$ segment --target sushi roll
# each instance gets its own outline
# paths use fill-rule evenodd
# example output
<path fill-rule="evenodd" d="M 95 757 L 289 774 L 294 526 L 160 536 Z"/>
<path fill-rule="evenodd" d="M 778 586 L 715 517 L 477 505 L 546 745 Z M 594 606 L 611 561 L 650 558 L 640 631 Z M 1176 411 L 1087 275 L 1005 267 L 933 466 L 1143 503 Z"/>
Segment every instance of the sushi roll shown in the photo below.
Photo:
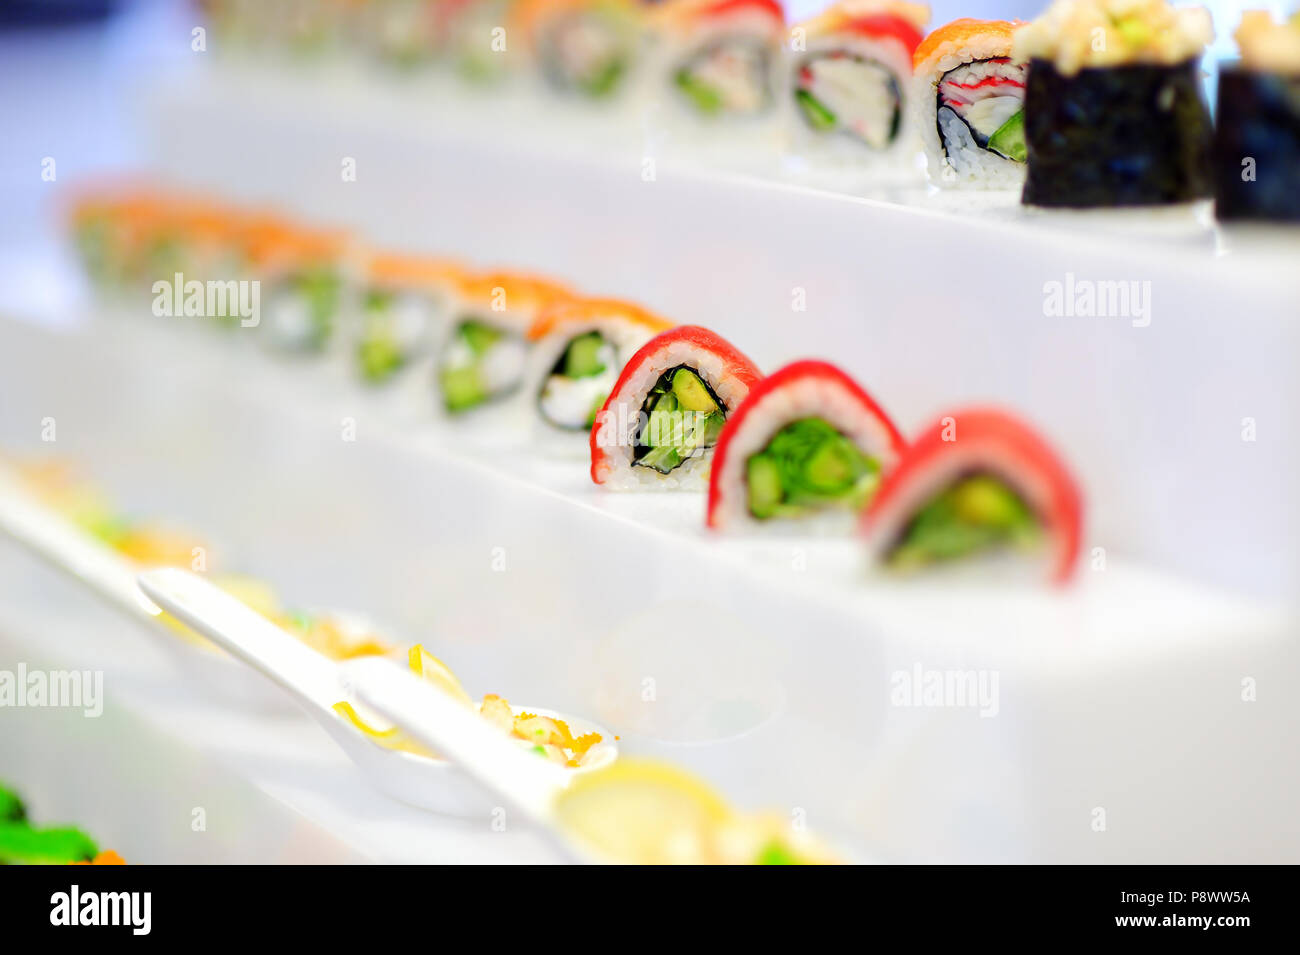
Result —
<path fill-rule="evenodd" d="M 1263 11 L 1247 11 L 1235 36 L 1241 51 L 1241 63 L 1221 69 L 1218 82 L 1214 181 L 1217 218 L 1223 221 L 1300 221 L 1300 12 L 1280 24 Z"/>
<path fill-rule="evenodd" d="M 1027 425 L 1008 413 L 993 409 L 976 408 L 952 412 L 938 420 L 908 447 L 895 469 L 884 480 L 862 519 L 875 557 L 892 571 L 906 572 L 1000 554 L 1023 556 L 1053 582 L 1065 582 L 1073 572 L 1080 547 L 1082 499 L 1072 475 L 1048 444 Z"/>
<path fill-rule="evenodd" d="M 623 368 L 607 401 L 598 413 L 590 433 L 591 475 L 595 483 L 617 490 L 703 490 L 707 485 L 713 449 L 726 421 L 762 376 L 753 362 L 714 332 L 698 326 L 681 326 L 657 335 L 638 350 Z"/>
<path fill-rule="evenodd" d="M 930 180 L 937 185 L 992 189 L 1021 188 L 1025 177 L 1024 105 L 1027 67 L 1011 58 L 1012 40 L 1019 21 L 960 19 L 933 31 L 915 51 L 915 107 Z"/>
<path fill-rule="evenodd" d="M 632 0 L 520 0 L 513 9 L 511 35 L 523 37 L 534 65 L 548 86 L 561 94 L 591 101 L 609 100 L 622 93 L 629 87 L 640 59 L 642 14 L 640 6 Z"/>
<path fill-rule="evenodd" d="M 286 354 L 310 355 L 323 353 L 339 342 L 338 332 L 342 317 L 350 311 L 350 298 L 357 277 L 356 251 L 346 233 L 303 228 L 269 217 L 253 226 L 245 238 L 249 266 L 262 283 L 261 313 L 257 332 L 269 350 Z"/>
<path fill-rule="evenodd" d="M 361 0 L 354 5 L 353 20 L 356 41 L 369 57 L 382 64 L 401 70 L 413 70 L 433 63 L 444 44 L 443 0 Z"/>
<path fill-rule="evenodd" d="M 1201 89 L 1199 58 L 1213 35 L 1208 12 L 1201 8 L 1175 9 L 1163 0 L 1056 0 L 1043 16 L 1015 32 L 1012 58 L 1029 62 L 1024 114 L 1027 176 L 1021 200 L 1026 204 L 1050 207 L 1144 206 L 1186 202 L 1210 195 L 1211 124 Z"/>
<path fill-rule="evenodd" d="M 359 297 L 355 340 L 351 356 L 357 376 L 366 384 L 379 385 L 389 382 L 402 371 L 431 353 L 438 329 L 447 319 L 449 306 L 458 289 L 462 271 L 453 263 L 443 260 L 392 254 L 372 254 L 366 262 L 366 284 Z"/>
<path fill-rule="evenodd" d="M 775 114 L 776 94 L 783 71 L 783 58 L 786 29 L 784 11 L 778 0 L 667 0 L 656 7 L 651 24 L 659 51 L 658 63 L 653 72 L 658 98 L 668 98 L 673 106 L 671 113 L 709 122 L 722 119 L 751 120 Z"/>
<path fill-rule="evenodd" d="M 841 370 L 823 361 L 796 361 L 757 383 L 724 425 L 716 447 L 710 479 L 707 523 L 712 528 L 729 530 L 764 525 L 784 519 L 804 519 L 824 515 L 848 518 L 844 526 L 852 527 L 854 515 L 870 500 L 881 480 L 895 466 L 903 452 L 904 440 L 895 425 L 870 395 Z"/>
<path fill-rule="evenodd" d="M 507 43 L 500 43 L 508 37 L 505 33 L 498 33 L 510 20 L 517 0 L 443 0 L 447 50 L 454 70 L 465 80 L 478 84 L 492 84 L 500 82 L 511 70 L 515 61 L 513 48 Z"/>
<path fill-rule="evenodd" d="M 585 453 L 597 411 L 604 405 L 622 368 L 635 352 L 653 336 L 672 327 L 672 323 L 634 304 L 612 299 L 577 299 L 554 304 L 541 312 L 527 334 L 532 344 L 529 400 L 535 403 L 539 437 L 546 447 L 560 447 Z"/>
<path fill-rule="evenodd" d="M 793 27 L 790 95 L 793 137 L 801 151 L 835 151 L 859 164 L 873 157 L 906 154 L 915 141 L 910 104 L 913 55 L 930 15 L 928 6 L 891 0 L 846 0 Z"/>
<path fill-rule="evenodd" d="M 435 384 L 442 409 L 455 416 L 510 398 L 519 391 L 525 373 L 530 344 L 527 335 L 542 308 L 572 295 L 566 287 L 543 279 L 507 273 L 462 276 L 452 304 L 452 318 L 435 353 Z"/>

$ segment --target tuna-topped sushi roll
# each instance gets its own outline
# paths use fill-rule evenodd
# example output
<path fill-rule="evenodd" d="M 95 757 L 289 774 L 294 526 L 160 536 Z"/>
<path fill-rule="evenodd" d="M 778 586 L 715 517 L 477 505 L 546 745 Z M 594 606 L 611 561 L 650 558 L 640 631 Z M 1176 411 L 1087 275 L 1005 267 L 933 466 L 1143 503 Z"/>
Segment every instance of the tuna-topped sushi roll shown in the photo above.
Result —
<path fill-rule="evenodd" d="M 458 266 L 445 260 L 384 253 L 371 253 L 366 262 L 366 283 L 360 295 L 352 358 L 358 377 L 366 384 L 379 385 L 390 381 L 399 373 L 432 352 L 437 330 L 446 319 L 451 301 L 459 289 L 462 272 Z"/>
<path fill-rule="evenodd" d="M 624 367 L 605 404 L 597 414 L 590 436 L 592 481 L 617 490 L 702 490 L 706 487 L 713 449 L 726 421 L 762 376 L 752 361 L 715 333 L 698 326 L 681 326 L 662 333 L 643 345 Z"/>
<path fill-rule="evenodd" d="M 1203 8 L 1175 9 L 1163 0 L 1056 0 L 1043 16 L 1015 32 L 1012 56 L 1029 62 L 1025 104 L 1025 139 L 1028 167 L 1022 202 L 1033 205 L 1074 208 L 1153 205 L 1186 202 L 1210 195 L 1211 124 L 1201 90 L 1199 58 L 1213 34 L 1208 13 Z"/>
<path fill-rule="evenodd" d="M 460 414 L 509 397 L 517 392 L 524 378 L 529 344 L 527 334 L 541 309 L 558 300 L 569 297 L 569 289 L 546 280 L 517 274 L 496 273 L 465 276 L 460 281 L 453 307 L 453 316 L 436 357 L 435 379 L 443 408 L 449 413 Z"/>
<path fill-rule="evenodd" d="M 605 100 L 620 94 L 629 86 L 640 57 L 641 8 L 631 0 L 521 0 L 514 9 L 512 34 L 524 38 L 536 67 L 548 85 L 556 91 L 590 100 Z"/>
<path fill-rule="evenodd" d="M 864 516 L 863 525 L 877 558 L 895 572 L 959 563 L 977 557 L 1018 555 L 1039 566 L 1043 575 L 1058 583 L 1067 580 L 1074 568 L 1080 544 L 1082 503 L 1080 493 L 1068 469 L 1041 437 L 1019 419 L 995 409 L 974 408 L 945 414 L 908 447 L 895 469 L 886 477 Z"/>
<path fill-rule="evenodd" d="M 871 498 L 883 476 L 893 469 L 904 449 L 904 440 L 884 410 L 856 383 L 837 367 L 822 361 L 798 361 L 757 383 L 727 422 L 717 443 L 709 485 L 708 525 L 717 529 L 738 529 L 791 519 L 831 516 L 833 524 L 850 528 L 858 511 Z"/>
<path fill-rule="evenodd" d="M 1241 51 L 1241 64 L 1220 70 L 1216 119 L 1215 173 L 1216 216 L 1221 220 L 1300 221 L 1300 12 L 1280 24 L 1264 11 L 1247 11 L 1235 36 Z"/>
<path fill-rule="evenodd" d="M 930 180 L 937 185 L 997 189 L 1022 187 L 1025 174 L 1024 106 L 1027 65 L 1011 59 L 1012 38 L 1020 22 L 959 19 L 932 32 L 915 51 L 915 104 Z"/>
<path fill-rule="evenodd" d="M 336 334 L 342 316 L 349 310 L 348 297 L 356 278 L 356 251 L 345 233 L 301 228 L 268 218 L 251 229 L 247 241 L 247 254 L 251 266 L 262 282 L 261 313 L 258 332 L 269 349 L 283 353 L 318 354 L 332 347 L 339 340 Z"/>
<path fill-rule="evenodd" d="M 529 391 L 537 413 L 539 441 L 549 448 L 581 454 L 588 448 L 589 435 L 597 413 L 606 402 L 622 368 L 640 347 L 655 335 L 672 327 L 672 323 L 634 304 L 612 299 L 578 299 L 561 301 L 544 309 L 527 333 L 533 344 L 530 358 Z"/>
<path fill-rule="evenodd" d="M 658 99 L 667 96 L 675 105 L 675 112 L 703 120 L 754 118 L 773 114 L 782 67 L 785 26 L 784 12 L 778 0 L 669 0 L 657 6 L 652 21 L 660 56 L 655 72 Z"/>
<path fill-rule="evenodd" d="M 911 92 L 912 54 L 920 42 L 929 16 L 928 6 L 892 0 L 846 0 L 793 28 L 791 75 L 794 140 L 804 149 L 834 149 L 859 162 L 877 155 L 899 155 L 915 141 L 909 133 L 914 122 L 907 105 Z"/>

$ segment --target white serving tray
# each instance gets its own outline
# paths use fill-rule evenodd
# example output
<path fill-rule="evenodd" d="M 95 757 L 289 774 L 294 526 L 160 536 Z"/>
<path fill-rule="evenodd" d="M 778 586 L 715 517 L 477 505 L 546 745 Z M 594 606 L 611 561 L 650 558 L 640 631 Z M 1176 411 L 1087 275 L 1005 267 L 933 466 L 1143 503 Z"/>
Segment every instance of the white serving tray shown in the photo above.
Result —
<path fill-rule="evenodd" d="M 732 542 L 706 536 L 699 497 L 604 494 L 589 483 L 584 468 L 475 444 L 471 430 L 396 425 L 379 403 L 305 364 L 278 364 L 237 342 L 105 316 L 64 335 L 11 323 L 0 326 L 0 378 L 7 388 L 0 443 L 35 450 L 43 416 L 58 420 L 57 452 L 82 461 L 133 509 L 219 530 L 233 551 L 253 557 L 251 569 L 302 600 L 320 599 L 373 611 L 449 662 L 469 687 L 584 714 L 621 734 L 624 752 L 667 756 L 705 773 L 741 805 L 794 813 L 862 857 L 905 860 L 1108 861 L 1291 861 L 1300 851 L 1288 816 L 1300 786 L 1291 753 L 1298 721 L 1294 697 L 1283 684 L 1296 672 L 1295 621 L 1281 605 L 1223 592 L 1112 552 L 1105 571 L 1085 570 L 1073 591 L 949 589 L 870 580 L 855 541 Z M 997 671 L 998 713 L 891 705 L 891 679 L 919 668 Z M 323 770 L 308 788 L 317 803 L 332 801 L 334 778 Z M 1241 700 L 1246 677 L 1258 681 L 1257 702 Z M 1098 807 L 1106 812 L 1106 831 L 1092 830 Z M 355 426 L 356 441 L 343 440 L 343 419 Z"/>
<path fill-rule="evenodd" d="M 733 339 L 766 370 L 799 357 L 830 357 L 858 376 L 909 433 L 948 406 L 971 401 L 1000 401 L 1032 417 L 1061 445 L 1090 492 L 1089 542 L 1208 583 L 1275 599 L 1289 598 L 1300 575 L 1300 509 L 1288 479 L 1300 469 L 1296 356 L 1300 351 L 1300 241 L 1295 230 L 1264 234 L 1217 231 L 1205 209 L 1131 213 L 1026 212 L 1011 197 L 974 197 L 886 186 L 851 195 L 794 172 L 770 150 L 710 158 L 661 136 L 651 118 L 563 110 L 525 91 L 497 97 L 434 79 L 379 84 L 346 68 L 275 69 L 214 59 L 213 68 L 150 89 L 139 118 L 161 174 L 233 197 L 276 202 L 312 219 L 352 225 L 379 243 L 460 256 L 472 262 L 542 270 L 596 293 L 634 298 L 680 321 L 704 324 Z M 1052 317 L 1045 314 L 1046 284 L 1073 280 L 1150 282 L 1150 324 L 1135 328 L 1133 318 Z M 356 181 L 343 181 L 343 159 L 356 162 Z"/>

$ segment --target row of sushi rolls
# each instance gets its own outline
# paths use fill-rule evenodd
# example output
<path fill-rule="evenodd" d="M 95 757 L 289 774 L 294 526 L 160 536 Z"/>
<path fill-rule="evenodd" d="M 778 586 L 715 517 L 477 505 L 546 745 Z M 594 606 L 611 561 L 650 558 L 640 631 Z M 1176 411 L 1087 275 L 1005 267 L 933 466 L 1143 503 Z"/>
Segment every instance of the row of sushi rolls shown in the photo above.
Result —
<path fill-rule="evenodd" d="M 1246 11 L 1234 33 L 1241 59 L 1221 65 L 1214 123 L 1202 91 L 1201 57 L 1215 32 L 1205 8 L 1175 8 L 1163 0 L 1056 0 L 1033 22 L 960 19 L 927 33 L 929 7 L 898 0 L 845 0 L 802 22 L 788 23 L 780 0 L 485 0 L 205 0 L 208 19 L 226 47 L 268 51 L 289 59 L 343 54 L 391 70 L 447 69 L 482 87 L 524 80 L 572 102 L 600 104 L 602 119 L 618 108 L 664 115 L 717 144 L 767 130 L 793 154 L 832 166 L 884 171 L 917 170 L 921 153 L 932 184 L 961 189 L 1020 190 L 1023 203 L 1040 207 L 1158 206 L 1214 197 L 1220 220 L 1297 221 L 1300 209 L 1300 13 L 1278 22 L 1266 11 Z"/>
<path fill-rule="evenodd" d="M 187 277 L 177 314 L 206 315 L 212 333 L 286 359 L 327 361 L 363 388 L 450 429 L 506 433 L 552 460 L 572 459 L 602 491 L 705 494 L 708 533 L 858 534 L 882 575 L 941 575 L 968 568 L 1068 585 L 1078 563 L 1083 523 L 1082 495 L 1070 469 L 1045 437 L 1009 410 L 979 406 L 951 409 L 914 434 L 905 434 L 861 383 L 829 361 L 799 360 L 765 374 L 737 346 L 707 328 L 680 324 L 629 301 L 584 296 L 559 280 L 510 271 L 483 271 L 451 259 L 373 248 L 351 234 L 183 190 L 121 181 L 81 189 L 68 205 L 72 238 L 87 275 L 108 309 L 149 315 L 160 277 Z M 1026 199 L 1051 205 L 1174 202 L 1206 194 L 1209 136 L 1196 64 L 1211 27 L 1201 11 L 1176 11 L 1160 0 L 1059 0 L 1034 24 L 960 20 L 925 35 L 926 8 L 890 0 L 856 0 L 799 25 L 807 44 L 792 65 L 793 100 L 806 132 L 874 154 L 896 150 L 912 128 L 958 184 L 989 187 L 1023 183 Z M 678 31 L 671 82 L 690 106 L 712 117 L 771 108 L 788 27 L 775 0 L 672 0 L 648 9 L 615 0 L 485 0 L 292 4 L 209 0 L 207 10 L 227 33 L 299 45 L 337 36 L 402 62 L 452 54 L 473 59 L 479 25 L 520 22 L 548 82 L 597 99 L 627 82 L 650 28 Z M 448 666 L 419 644 L 407 648 L 365 620 L 337 610 L 292 610 L 261 580 L 214 567 L 213 580 L 326 658 L 390 655 L 546 760 L 576 774 L 564 797 L 566 826 L 602 857 L 630 862 L 835 862 L 836 853 L 777 814 L 737 811 L 700 779 L 668 763 L 618 756 L 598 733 L 576 733 L 560 718 L 522 710 L 491 693 L 476 704 Z M 196 535 L 124 514 L 65 462 L 14 458 L 8 467 L 34 499 L 133 566 L 192 566 Z M 1233 134 L 1294 149 L 1300 24 L 1247 13 L 1238 32 L 1245 61 Z M 47 839 L 16 816 L 0 825 L 0 861 L 84 861 L 94 857 L 89 840 Z M 354 699 L 337 702 L 337 716 L 379 746 L 439 759 Z M 259 282 L 262 303 L 255 327 L 239 309 L 235 278 Z M 202 652 L 220 652 L 164 614 L 160 623 Z M 1264 117 L 1291 130 L 1291 146 L 1260 125 Z M 1248 216 L 1268 205 L 1252 197 L 1232 200 Z M 1300 210 L 1294 190 L 1270 209 Z M 231 292 L 214 308 L 211 288 L 225 284 Z"/>

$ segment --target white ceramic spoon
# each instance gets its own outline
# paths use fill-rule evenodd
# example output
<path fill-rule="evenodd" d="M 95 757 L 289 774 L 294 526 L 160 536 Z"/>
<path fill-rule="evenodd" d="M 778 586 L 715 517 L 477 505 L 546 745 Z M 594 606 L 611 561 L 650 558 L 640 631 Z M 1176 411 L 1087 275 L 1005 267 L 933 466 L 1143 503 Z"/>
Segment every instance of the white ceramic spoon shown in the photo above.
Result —
<path fill-rule="evenodd" d="M 178 666 L 225 701 L 264 712 L 284 712 L 287 708 L 285 698 L 227 656 L 188 643 L 160 620 L 161 610 L 142 593 L 136 582 L 140 568 L 44 504 L 23 485 L 22 479 L 0 466 L 0 529 L 47 563 L 78 581 L 111 605 L 148 626 Z"/>
<path fill-rule="evenodd" d="M 365 657 L 336 663 L 310 649 L 252 609 L 197 575 L 171 567 L 142 573 L 138 582 L 148 598 L 189 626 L 278 683 L 313 717 L 380 790 L 407 804 L 451 815 L 488 818 L 499 804 L 474 781 L 480 777 L 472 768 L 482 759 L 494 763 L 502 752 L 530 779 L 547 792 L 559 791 L 573 775 L 604 765 L 616 758 L 617 749 L 608 731 L 589 722 L 549 710 L 526 707 L 529 712 L 564 719 L 575 733 L 598 732 L 604 740 L 602 757 L 579 769 L 567 769 L 538 758 L 497 730 L 474 712 L 385 658 Z M 450 758 L 436 759 L 383 747 L 368 739 L 332 708 L 335 703 L 355 696 L 354 683 L 377 672 L 431 699 L 439 717 L 452 729 L 438 733 L 438 742 L 430 748 Z M 388 716 L 388 703 L 372 708 Z M 416 733 L 412 736 L 427 745 L 429 737 Z"/>

